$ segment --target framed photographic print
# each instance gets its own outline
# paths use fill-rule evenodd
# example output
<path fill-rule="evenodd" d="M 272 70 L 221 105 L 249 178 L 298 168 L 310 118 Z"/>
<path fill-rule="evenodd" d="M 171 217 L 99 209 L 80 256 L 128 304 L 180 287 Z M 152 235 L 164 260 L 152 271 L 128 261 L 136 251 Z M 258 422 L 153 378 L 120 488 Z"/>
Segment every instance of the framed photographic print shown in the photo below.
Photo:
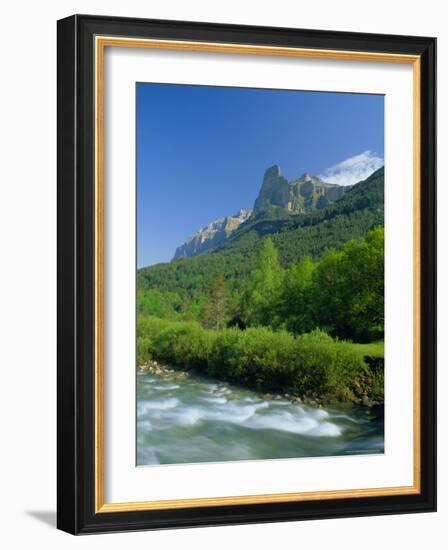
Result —
<path fill-rule="evenodd" d="M 72 534 L 432 511 L 436 508 L 435 425 L 435 271 L 435 39 L 429 38 L 73 15 L 58 22 L 58 527 Z"/>

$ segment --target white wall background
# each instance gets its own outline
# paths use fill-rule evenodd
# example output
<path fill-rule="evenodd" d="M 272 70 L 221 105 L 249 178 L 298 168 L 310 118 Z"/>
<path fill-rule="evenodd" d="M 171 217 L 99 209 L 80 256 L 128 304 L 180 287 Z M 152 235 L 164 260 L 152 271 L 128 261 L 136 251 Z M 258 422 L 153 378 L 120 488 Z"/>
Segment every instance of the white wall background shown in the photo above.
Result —
<path fill-rule="evenodd" d="M 0 237 L 0 367 L 0 542 L 4 548 L 21 548 L 29 545 L 48 548 L 129 548 L 147 546 L 166 549 L 271 548 L 280 544 L 292 548 L 372 549 L 400 547 L 412 550 L 424 547 L 439 549 L 446 547 L 446 523 L 448 519 L 448 444 L 446 435 L 448 424 L 448 401 L 443 399 L 448 382 L 446 341 L 448 297 L 447 293 L 448 265 L 445 236 L 448 232 L 448 218 L 442 211 L 448 203 L 447 170 L 442 154 L 439 161 L 439 386 L 439 513 L 428 514 L 169 531 L 104 535 L 76 538 L 55 530 L 56 318 L 56 20 L 74 13 L 82 13 L 355 31 L 437 36 L 439 40 L 439 151 L 447 151 L 448 33 L 444 19 L 444 3 L 437 0 L 392 2 L 385 0 L 367 3 L 355 0 L 301 2 L 281 0 L 275 2 L 230 0 L 217 3 L 204 0 L 149 2 L 107 0 L 36 2 L 16 0 L 3 6 L 0 39 L 1 71 L 0 100 Z"/>

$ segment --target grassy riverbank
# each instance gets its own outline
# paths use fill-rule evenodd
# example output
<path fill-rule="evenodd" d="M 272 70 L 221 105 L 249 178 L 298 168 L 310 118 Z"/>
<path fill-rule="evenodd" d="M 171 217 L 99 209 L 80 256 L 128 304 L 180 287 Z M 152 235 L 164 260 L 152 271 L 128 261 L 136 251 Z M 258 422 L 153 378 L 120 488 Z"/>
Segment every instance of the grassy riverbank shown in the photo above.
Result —
<path fill-rule="evenodd" d="M 366 403 L 383 401 L 383 390 L 382 343 L 358 344 L 336 340 L 320 330 L 296 336 L 283 330 L 276 331 L 266 327 L 254 327 L 243 330 L 233 327 L 215 331 L 203 328 L 198 322 L 172 321 L 149 317 L 140 317 L 138 324 L 137 361 L 139 365 L 155 360 L 185 369 L 194 369 L 201 373 L 265 392 L 278 392 L 325 401 L 335 400 Z"/>

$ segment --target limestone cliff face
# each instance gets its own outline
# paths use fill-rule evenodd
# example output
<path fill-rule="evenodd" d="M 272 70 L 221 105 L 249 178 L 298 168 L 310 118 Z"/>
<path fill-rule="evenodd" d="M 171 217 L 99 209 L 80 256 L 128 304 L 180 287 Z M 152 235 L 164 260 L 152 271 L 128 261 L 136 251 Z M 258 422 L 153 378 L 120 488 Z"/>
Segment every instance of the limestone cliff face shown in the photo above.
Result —
<path fill-rule="evenodd" d="M 306 173 L 299 178 L 288 182 L 281 174 L 280 166 L 276 165 L 268 169 L 265 173 L 260 191 L 254 205 L 254 213 L 259 215 L 273 208 L 280 208 L 292 213 L 303 213 L 308 212 L 317 208 L 322 208 L 326 206 L 330 203 L 341 198 L 350 187 L 327 183 L 316 176 Z"/>
<path fill-rule="evenodd" d="M 330 203 L 335 201 L 342 197 L 351 187 L 327 183 L 316 176 L 306 173 L 299 178 L 289 181 L 281 175 L 281 170 L 278 164 L 266 169 L 259 194 L 255 201 L 253 210 L 240 210 L 237 214 L 217 219 L 186 239 L 184 243 L 176 249 L 174 259 L 191 257 L 215 248 L 224 243 L 235 230 L 252 216 L 258 218 L 268 218 L 273 214 L 280 213 L 281 217 L 286 213 L 299 214 L 326 207 Z"/>
<path fill-rule="evenodd" d="M 215 220 L 186 239 L 184 243 L 176 249 L 174 259 L 183 258 L 194 256 L 211 249 L 225 242 L 231 233 L 237 229 L 241 224 L 249 218 L 252 213 L 252 210 L 241 209 L 238 213 L 233 216 L 228 216 Z"/>
<path fill-rule="evenodd" d="M 290 186 L 287 179 L 282 176 L 280 166 L 275 165 L 266 170 L 264 175 L 262 185 L 258 196 L 254 204 L 254 212 L 257 213 L 264 211 L 271 205 L 286 208 L 291 200 Z"/>

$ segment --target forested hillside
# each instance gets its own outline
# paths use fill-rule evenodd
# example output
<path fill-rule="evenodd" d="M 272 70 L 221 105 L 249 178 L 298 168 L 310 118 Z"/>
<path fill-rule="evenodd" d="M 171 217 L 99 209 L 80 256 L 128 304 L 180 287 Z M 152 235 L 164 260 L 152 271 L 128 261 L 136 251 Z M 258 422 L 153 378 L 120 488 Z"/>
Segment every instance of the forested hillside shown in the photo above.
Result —
<path fill-rule="evenodd" d="M 139 290 L 154 289 L 176 293 L 183 300 L 194 299 L 203 293 L 217 274 L 222 273 L 233 290 L 241 288 L 254 266 L 260 250 L 263 238 L 270 235 L 274 244 L 278 250 L 281 263 L 284 267 L 306 255 L 316 259 L 332 248 L 338 248 L 348 240 L 365 236 L 369 230 L 384 223 L 384 168 L 381 168 L 364 181 L 356 185 L 339 200 L 322 209 L 307 214 L 291 216 L 284 213 L 282 219 L 270 219 L 266 217 L 251 219 L 239 227 L 224 246 L 213 251 L 190 258 L 181 259 L 140 269 L 138 273 L 138 286 Z"/>

